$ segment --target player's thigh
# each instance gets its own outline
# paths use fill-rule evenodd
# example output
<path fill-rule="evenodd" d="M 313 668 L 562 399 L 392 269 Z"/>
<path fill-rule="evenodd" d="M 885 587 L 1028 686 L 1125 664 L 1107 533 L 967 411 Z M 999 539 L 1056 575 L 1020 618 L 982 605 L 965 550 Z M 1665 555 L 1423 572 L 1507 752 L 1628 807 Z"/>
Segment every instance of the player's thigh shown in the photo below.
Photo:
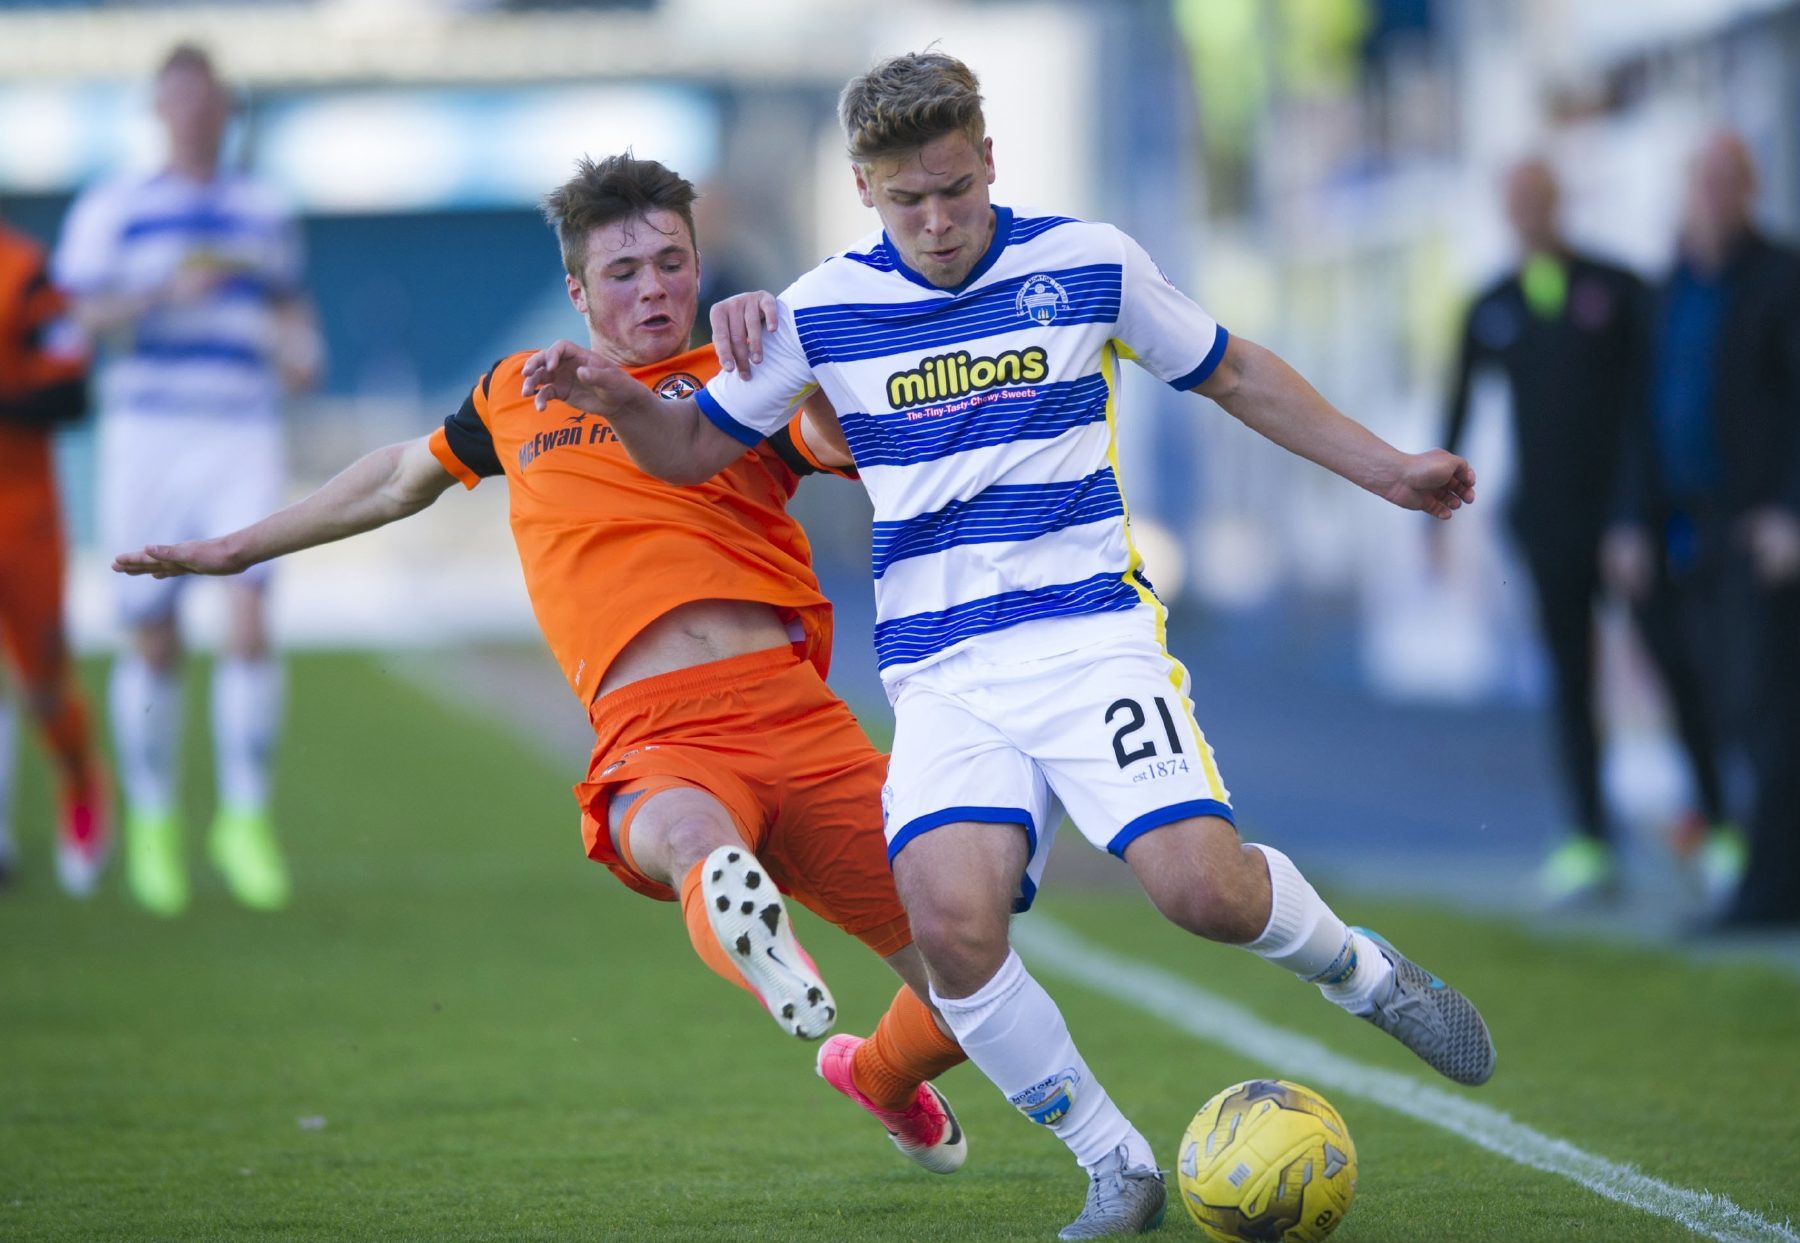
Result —
<path fill-rule="evenodd" d="M 107 554 L 138 550 L 147 544 L 179 542 L 221 533 L 205 530 L 201 522 L 208 493 L 229 470 L 229 462 L 216 461 L 210 454 L 196 453 L 185 441 L 192 436 L 191 421 L 157 417 L 108 415 L 100 418 L 97 436 L 98 529 Z M 151 576 L 111 575 L 111 586 L 120 619 L 131 629 L 174 616 L 178 596 L 187 581 L 182 578 L 157 579 Z"/>
<path fill-rule="evenodd" d="M 1198 817 L 1215 817 L 1229 823 L 1234 814 L 1211 747 L 1196 720 L 1186 670 L 1149 637 L 1128 634 L 1036 678 L 1010 725 L 1037 759 L 1052 788 L 1085 838 L 1120 858 L 1135 839 L 1163 825 Z"/>
<path fill-rule="evenodd" d="M 30 694 L 42 694 L 47 688 L 60 687 L 68 674 L 68 657 L 63 620 L 65 563 L 62 533 L 51 497 L 40 510 L 0 515 L 0 645 Z"/>
<path fill-rule="evenodd" d="M 896 734 L 884 796 L 887 851 L 916 932 L 921 905 L 941 891 L 944 902 L 963 903 L 962 873 L 939 859 L 971 852 L 991 858 L 1012 889 L 1003 909 L 1026 910 L 1034 899 L 1056 826 L 1055 802 L 1041 769 L 993 721 L 974 711 L 964 699 L 909 681 L 895 697 Z"/>
<path fill-rule="evenodd" d="M 774 754 L 815 755 L 821 747 L 835 748 L 839 762 L 821 768 L 809 763 L 808 779 L 787 784 L 780 811 L 762 856 L 774 877 L 798 902 L 884 957 L 909 944 L 912 936 L 888 864 L 881 809 L 888 758 L 875 750 L 845 710 L 846 724 L 842 733 L 799 739 L 776 734 Z"/>

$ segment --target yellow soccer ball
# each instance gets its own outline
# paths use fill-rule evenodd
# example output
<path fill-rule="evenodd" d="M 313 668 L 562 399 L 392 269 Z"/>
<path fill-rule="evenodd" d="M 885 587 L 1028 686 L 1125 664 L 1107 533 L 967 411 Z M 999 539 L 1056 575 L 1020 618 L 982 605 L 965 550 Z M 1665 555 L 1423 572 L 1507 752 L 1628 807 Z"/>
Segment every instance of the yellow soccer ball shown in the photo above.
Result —
<path fill-rule="evenodd" d="M 1223 1090 L 1208 1101 L 1189 1123 L 1181 1142 L 1177 1175 L 1181 1199 L 1200 1230 L 1215 1243 L 1318 1243 L 1342 1221 L 1354 1198 L 1357 1172 L 1355 1147 L 1340 1114 L 1318 1094 L 1298 1084 L 1276 1080 L 1251 1080 Z"/>

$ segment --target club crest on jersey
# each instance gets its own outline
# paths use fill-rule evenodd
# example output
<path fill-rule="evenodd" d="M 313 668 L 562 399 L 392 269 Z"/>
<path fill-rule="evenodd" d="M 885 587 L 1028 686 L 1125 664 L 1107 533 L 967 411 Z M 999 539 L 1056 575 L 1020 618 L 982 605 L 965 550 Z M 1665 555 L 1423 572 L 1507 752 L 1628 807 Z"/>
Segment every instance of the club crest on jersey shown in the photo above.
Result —
<path fill-rule="evenodd" d="M 1055 278 L 1044 274 L 1036 274 L 1026 278 L 1015 299 L 1015 306 L 1018 313 L 1042 325 L 1047 325 L 1055 320 L 1059 314 L 1069 309 L 1070 301 L 1066 290 Z"/>
<path fill-rule="evenodd" d="M 1067 1068 L 1008 1098 L 1028 1119 L 1041 1125 L 1052 1126 L 1066 1116 L 1073 1104 L 1080 1075 L 1072 1068 Z"/>
<path fill-rule="evenodd" d="M 666 400 L 678 400 L 691 396 L 703 386 L 698 378 L 689 373 L 679 372 L 667 376 L 656 385 L 654 390 L 658 396 Z"/>

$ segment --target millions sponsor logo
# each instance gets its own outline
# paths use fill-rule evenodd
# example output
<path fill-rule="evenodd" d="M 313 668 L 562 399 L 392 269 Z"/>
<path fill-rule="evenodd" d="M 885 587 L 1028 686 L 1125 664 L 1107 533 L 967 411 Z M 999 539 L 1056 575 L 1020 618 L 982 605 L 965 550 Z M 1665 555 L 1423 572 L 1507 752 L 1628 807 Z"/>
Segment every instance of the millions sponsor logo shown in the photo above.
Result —
<path fill-rule="evenodd" d="M 895 411 L 960 397 L 1011 384 L 1036 384 L 1048 375 L 1047 353 L 1041 347 L 1034 346 L 1021 350 L 1007 351 L 992 357 L 971 355 L 965 351 L 925 358 L 914 368 L 893 373 L 887 378 L 887 392 L 890 405 Z"/>

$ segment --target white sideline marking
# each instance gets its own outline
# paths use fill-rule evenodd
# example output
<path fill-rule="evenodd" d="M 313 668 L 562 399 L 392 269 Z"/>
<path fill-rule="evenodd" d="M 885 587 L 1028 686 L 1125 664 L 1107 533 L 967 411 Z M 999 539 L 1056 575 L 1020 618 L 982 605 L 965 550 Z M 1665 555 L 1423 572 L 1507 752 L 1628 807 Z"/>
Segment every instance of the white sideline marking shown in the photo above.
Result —
<path fill-rule="evenodd" d="M 1774 1223 L 1716 1194 L 1677 1187 L 1533 1129 L 1498 1110 L 1404 1074 L 1366 1065 L 1335 1053 L 1317 1041 L 1265 1021 L 1243 1007 L 1162 970 L 1095 946 L 1041 913 L 1013 923 L 1013 943 L 1045 967 L 1165 1021 L 1179 1029 L 1277 1067 L 1282 1075 L 1352 1096 L 1437 1127 L 1522 1165 L 1565 1177 L 1606 1198 L 1679 1223 L 1721 1243 L 1800 1243 L 1800 1235 L 1787 1225 Z"/>

